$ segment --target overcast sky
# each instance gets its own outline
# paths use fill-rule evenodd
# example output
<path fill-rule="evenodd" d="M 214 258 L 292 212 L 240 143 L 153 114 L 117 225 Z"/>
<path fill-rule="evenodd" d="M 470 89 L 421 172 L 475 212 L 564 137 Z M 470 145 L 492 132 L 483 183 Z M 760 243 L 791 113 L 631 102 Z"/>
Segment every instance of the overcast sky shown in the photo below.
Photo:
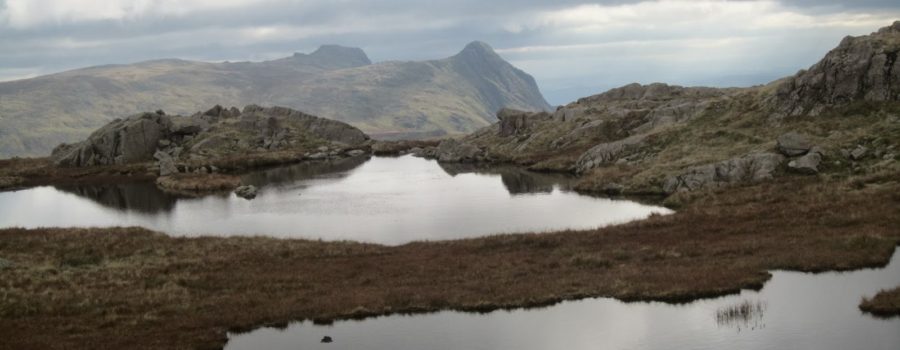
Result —
<path fill-rule="evenodd" d="M 560 104 L 631 82 L 647 83 L 656 81 L 686 85 L 743 86 L 764 83 L 812 65 L 844 36 L 867 34 L 900 18 L 900 1 L 704 1 L 609 1 L 463 0 L 441 1 L 399 0 L 190 0 L 0 0 L 0 80 L 12 80 L 92 65 L 133 62 L 168 57 L 213 61 L 263 60 L 311 51 L 323 43 L 362 47 L 373 61 L 437 59 L 454 54 L 470 41 L 481 40 L 493 46 L 500 55 L 534 76 L 550 104 Z"/>

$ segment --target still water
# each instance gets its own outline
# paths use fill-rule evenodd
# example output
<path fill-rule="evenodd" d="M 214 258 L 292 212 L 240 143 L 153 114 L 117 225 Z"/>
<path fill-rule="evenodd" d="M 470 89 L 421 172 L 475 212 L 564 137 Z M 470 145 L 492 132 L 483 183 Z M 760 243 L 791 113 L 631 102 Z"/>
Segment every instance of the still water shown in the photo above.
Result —
<path fill-rule="evenodd" d="M 850 349 L 900 350 L 900 318 L 881 319 L 862 313 L 857 306 L 863 296 L 871 297 L 879 290 L 900 285 L 900 250 L 886 268 L 861 270 L 852 272 L 812 274 L 774 270 L 772 279 L 759 291 L 744 291 L 740 294 L 679 305 L 659 303 L 624 303 L 613 299 L 603 298 L 566 302 L 540 309 L 497 311 L 486 314 L 447 312 L 408 316 L 398 315 L 355 321 L 341 321 L 331 325 L 314 325 L 309 322 L 293 323 L 283 330 L 264 328 L 245 334 L 231 334 L 227 349 L 359 349 L 382 350 L 423 349 L 511 349 L 524 350 L 565 349 L 569 350 L 606 349 Z M 744 304 L 752 305 L 753 313 L 738 317 L 721 317 L 724 310 Z M 328 344 L 319 343 L 323 336 L 331 336 L 335 342 Z"/>
<path fill-rule="evenodd" d="M 535 173 L 512 167 L 477 167 L 469 165 L 441 165 L 434 161 L 406 156 L 397 158 L 355 158 L 332 162 L 310 163 L 267 170 L 247 175 L 243 181 L 261 188 L 258 198 L 246 200 L 229 193 L 195 198 L 181 198 L 163 193 L 150 183 L 85 186 L 42 187 L 0 194 L 0 227 L 79 227 L 140 226 L 174 235 L 261 235 L 330 240 L 352 240 L 390 244 L 400 244 L 412 241 L 463 238 L 492 234 L 567 229 L 585 229 L 645 218 L 653 213 L 667 214 L 669 210 L 625 200 L 614 200 L 581 195 L 568 190 L 572 179 L 564 176 Z"/>

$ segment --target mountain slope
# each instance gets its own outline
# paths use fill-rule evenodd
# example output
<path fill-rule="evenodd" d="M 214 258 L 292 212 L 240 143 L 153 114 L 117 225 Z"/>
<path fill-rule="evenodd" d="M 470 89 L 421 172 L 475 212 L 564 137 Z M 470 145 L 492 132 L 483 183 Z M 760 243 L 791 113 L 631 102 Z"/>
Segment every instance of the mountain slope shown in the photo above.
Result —
<path fill-rule="evenodd" d="M 162 109 L 169 113 L 189 114 L 211 105 L 278 105 L 349 123 L 371 134 L 392 137 L 465 133 L 490 124 L 496 111 L 504 106 L 533 111 L 549 109 L 532 77 L 506 62 L 484 43 L 473 42 L 455 56 L 446 59 L 418 62 L 388 62 L 372 64 L 361 49 L 327 45 L 310 54 L 296 54 L 290 57 L 264 62 L 211 63 L 180 60 L 157 60 L 128 65 L 98 66 L 24 80 L 0 83 L 0 157 L 19 155 L 46 155 L 57 144 L 82 139 L 95 129 L 117 117 L 142 111 Z"/>
<path fill-rule="evenodd" d="M 460 142 L 440 144 L 433 152 L 438 159 L 489 160 L 518 163 L 540 170 L 573 171 L 583 176 L 578 188 L 587 191 L 622 192 L 637 194 L 682 192 L 764 180 L 787 174 L 833 177 L 874 176 L 900 171 L 900 44 L 900 25 L 900 21 L 869 35 L 846 38 L 820 61 L 808 69 L 764 86 L 737 88 L 680 87 L 657 83 L 648 85 L 632 84 L 580 99 L 553 112 L 534 113 L 504 110 L 497 114 L 500 122 L 469 135 Z"/>

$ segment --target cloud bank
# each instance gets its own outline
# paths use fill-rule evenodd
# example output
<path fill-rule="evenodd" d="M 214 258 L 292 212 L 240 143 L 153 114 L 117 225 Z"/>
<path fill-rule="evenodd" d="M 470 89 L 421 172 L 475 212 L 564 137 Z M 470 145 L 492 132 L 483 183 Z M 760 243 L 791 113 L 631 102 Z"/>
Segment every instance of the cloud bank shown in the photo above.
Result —
<path fill-rule="evenodd" d="M 210 61 L 265 60 L 313 50 L 320 45 L 333 43 L 364 48 L 373 60 L 417 60 L 450 56 L 472 40 L 488 41 L 507 60 L 534 75 L 549 101 L 558 104 L 631 82 L 665 82 L 690 85 L 741 86 L 764 83 L 812 64 L 844 36 L 865 34 L 900 19 L 900 5 L 892 1 L 716 1 L 712 0 L 610 1 L 480 1 L 468 0 L 425 2 L 409 0 L 374 1 L 350 0 L 192 0 L 0 0 L 0 80 L 18 79 L 85 66 L 172 57 Z"/>

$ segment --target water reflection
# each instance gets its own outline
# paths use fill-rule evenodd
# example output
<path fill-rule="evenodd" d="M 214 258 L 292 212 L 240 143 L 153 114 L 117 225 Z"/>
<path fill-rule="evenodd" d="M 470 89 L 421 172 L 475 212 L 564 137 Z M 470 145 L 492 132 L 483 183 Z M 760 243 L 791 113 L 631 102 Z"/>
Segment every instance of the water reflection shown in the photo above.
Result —
<path fill-rule="evenodd" d="M 88 185 L 66 185 L 54 186 L 57 190 L 89 199 L 105 207 L 126 211 L 136 211 L 146 213 L 152 213 L 172 211 L 179 197 L 161 192 L 153 183 L 145 182 L 139 183 Z"/>
<path fill-rule="evenodd" d="M 741 294 L 677 305 L 658 303 L 624 303 L 613 299 L 603 298 L 566 302 L 540 309 L 497 311 L 486 314 L 447 312 L 419 315 L 398 315 L 355 321 L 342 321 L 329 325 L 314 325 L 309 322 L 293 323 L 283 330 L 264 328 L 245 334 L 232 334 L 225 349 L 369 349 L 373 350 L 432 349 L 514 349 L 521 350 L 566 349 L 789 349 L 854 349 L 895 350 L 900 348 L 900 318 L 880 319 L 861 313 L 857 306 L 861 298 L 900 284 L 900 252 L 896 252 L 885 269 L 869 269 L 851 272 L 814 274 L 774 271 L 772 279 L 759 291 L 742 291 Z M 737 316 L 738 322 L 724 326 L 720 323 L 718 312 L 733 306 L 742 307 L 743 302 L 748 302 L 750 324 L 743 323 L 743 316 Z M 333 344 L 320 344 L 320 339 L 326 335 L 333 338 Z M 756 301 L 765 301 L 761 311 Z"/>
<path fill-rule="evenodd" d="M 474 237 L 490 234 L 590 228 L 644 218 L 652 213 L 669 213 L 667 209 L 626 201 L 590 197 L 567 191 L 564 178 L 512 168 L 486 169 L 441 168 L 437 162 L 408 156 L 396 158 L 358 158 L 335 162 L 309 163 L 267 170 L 244 176 L 243 181 L 260 186 L 259 196 L 250 202 L 227 193 L 199 198 L 176 198 L 160 191 L 150 184 L 34 188 L 15 192 L 0 193 L 0 227 L 32 227 L 141 226 L 175 235 L 261 235 L 332 240 L 352 240 L 390 244 L 399 244 L 419 240 L 435 240 Z"/>
<path fill-rule="evenodd" d="M 527 170 L 520 167 L 510 166 L 494 166 L 479 164 L 464 163 L 462 164 L 445 164 L 439 163 L 440 167 L 451 176 L 455 176 L 459 174 L 471 173 L 487 175 L 499 175 L 504 186 L 510 194 L 550 193 L 556 188 L 567 190 L 571 189 L 574 183 L 574 177 L 563 174 L 540 173 Z"/>

